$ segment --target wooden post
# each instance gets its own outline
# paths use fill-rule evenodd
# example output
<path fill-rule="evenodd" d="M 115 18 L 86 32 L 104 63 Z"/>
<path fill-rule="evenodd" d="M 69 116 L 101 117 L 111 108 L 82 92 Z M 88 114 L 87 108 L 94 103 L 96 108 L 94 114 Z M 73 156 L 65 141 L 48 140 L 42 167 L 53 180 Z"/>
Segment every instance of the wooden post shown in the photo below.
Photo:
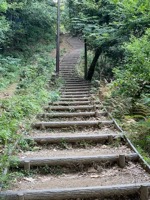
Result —
<path fill-rule="evenodd" d="M 59 67 L 60 53 L 60 0 L 57 0 L 57 40 L 56 55 L 56 75 L 60 74 L 59 73 Z"/>
<path fill-rule="evenodd" d="M 16 196 L 18 196 L 18 200 L 24 200 L 24 194 L 22 193 L 20 193 Z"/>
<path fill-rule="evenodd" d="M 30 170 L 30 161 L 25 161 L 24 164 L 24 170 L 27 172 L 31 171 Z"/>
<path fill-rule="evenodd" d="M 85 62 L 84 73 L 84 77 L 86 80 L 87 76 L 87 40 L 85 38 L 84 42 L 85 48 L 85 54 L 84 58 L 85 56 Z"/>
<path fill-rule="evenodd" d="M 96 118 L 100 117 L 100 115 L 97 109 L 95 112 L 95 117 L 98 117 Z"/>
<path fill-rule="evenodd" d="M 140 199 L 143 200 L 148 200 L 149 196 L 149 194 L 148 187 L 146 186 L 141 186 L 140 193 Z"/>
<path fill-rule="evenodd" d="M 108 143 L 111 144 L 113 143 L 113 136 L 111 135 L 109 136 L 108 137 Z"/>
<path fill-rule="evenodd" d="M 126 167 L 125 166 L 125 155 L 119 155 L 119 166 L 122 168 Z"/>

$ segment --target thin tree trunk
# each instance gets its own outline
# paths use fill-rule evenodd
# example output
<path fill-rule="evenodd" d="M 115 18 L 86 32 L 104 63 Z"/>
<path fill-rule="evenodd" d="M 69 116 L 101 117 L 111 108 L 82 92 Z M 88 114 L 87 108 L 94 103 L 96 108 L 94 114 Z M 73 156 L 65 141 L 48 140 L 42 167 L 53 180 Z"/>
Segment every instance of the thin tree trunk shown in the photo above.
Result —
<path fill-rule="evenodd" d="M 87 43 L 86 38 L 84 42 L 85 46 L 85 57 L 84 55 L 85 60 L 84 73 L 84 77 L 86 80 L 87 76 Z"/>
<path fill-rule="evenodd" d="M 91 81 L 95 70 L 95 67 L 99 58 L 99 56 L 100 56 L 102 52 L 102 48 L 98 48 L 95 53 L 95 55 L 89 69 L 87 77 L 87 80 Z"/>

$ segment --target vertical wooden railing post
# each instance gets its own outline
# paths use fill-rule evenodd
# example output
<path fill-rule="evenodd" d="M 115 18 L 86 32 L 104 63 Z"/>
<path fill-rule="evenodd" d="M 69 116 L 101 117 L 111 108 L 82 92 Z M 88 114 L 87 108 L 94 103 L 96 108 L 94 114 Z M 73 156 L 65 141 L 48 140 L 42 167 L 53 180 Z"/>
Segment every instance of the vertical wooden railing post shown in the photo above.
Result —
<path fill-rule="evenodd" d="M 149 190 L 147 186 L 141 186 L 140 196 L 140 200 L 148 200 L 149 198 Z"/>
<path fill-rule="evenodd" d="M 85 61 L 84 72 L 84 77 L 86 80 L 87 76 L 87 40 L 85 38 L 84 43 L 85 56 L 84 54 Z"/>
<path fill-rule="evenodd" d="M 56 47 L 57 45 L 56 50 L 56 73 L 58 76 L 59 72 L 59 68 L 60 56 L 60 0 L 57 0 L 57 43 Z"/>

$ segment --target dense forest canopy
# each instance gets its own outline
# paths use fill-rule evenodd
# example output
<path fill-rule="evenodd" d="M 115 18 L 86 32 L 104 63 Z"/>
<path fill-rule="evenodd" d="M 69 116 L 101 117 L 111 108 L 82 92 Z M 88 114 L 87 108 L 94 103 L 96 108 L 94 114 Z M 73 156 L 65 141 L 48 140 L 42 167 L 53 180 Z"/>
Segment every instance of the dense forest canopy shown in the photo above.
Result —
<path fill-rule="evenodd" d="M 97 61 L 102 54 L 106 57 L 108 61 L 112 63 L 109 68 L 103 70 L 105 78 L 109 78 L 113 79 L 113 75 L 112 71 L 116 66 L 118 68 L 114 70 L 115 75 L 118 79 L 115 83 L 120 89 L 123 93 L 127 94 L 131 94 L 134 96 L 140 95 L 140 91 L 147 85 L 149 85 L 150 81 L 150 63 L 149 59 L 150 57 L 149 52 L 150 20 L 150 2 L 147 0 L 125 0 L 121 1 L 117 0 L 90 0 L 86 1 L 80 0 L 72 1 L 68 1 L 70 24 L 70 29 L 73 33 L 81 36 L 86 38 L 89 48 L 95 52 L 95 56 L 89 70 L 87 78 L 89 80 L 91 80 L 93 76 Z M 135 88 L 129 89 L 132 84 Z"/>
<path fill-rule="evenodd" d="M 14 47 L 22 48 L 21 44 L 26 42 L 35 41 L 48 35 L 54 35 L 55 31 L 55 24 L 54 22 L 56 18 L 56 9 L 55 4 L 51 1 L 46 0 L 42 1 L 38 0 L 37 1 L 33 0 L 1 0 L 0 9 L 0 41 L 1 51 L 3 51 L 7 48 L 11 47 L 16 48 Z"/>

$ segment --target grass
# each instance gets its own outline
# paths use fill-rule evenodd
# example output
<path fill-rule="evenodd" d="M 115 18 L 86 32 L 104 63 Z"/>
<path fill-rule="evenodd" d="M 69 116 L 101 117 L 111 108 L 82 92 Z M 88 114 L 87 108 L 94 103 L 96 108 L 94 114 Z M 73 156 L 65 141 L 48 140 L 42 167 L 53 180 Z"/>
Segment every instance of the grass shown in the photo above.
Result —
<path fill-rule="evenodd" d="M 14 145 L 14 144 L 18 139 L 22 148 L 27 148 L 27 143 L 23 140 L 22 136 L 27 135 L 31 128 L 31 124 L 35 119 L 36 114 L 42 111 L 42 106 L 49 101 L 56 101 L 59 97 L 59 93 L 58 89 L 61 85 L 62 82 L 59 78 L 55 83 L 51 81 L 51 77 L 54 70 L 55 64 L 54 59 L 50 57 L 50 51 L 54 48 L 53 44 L 43 44 L 38 43 L 36 46 L 32 47 L 32 53 L 27 59 L 26 56 L 18 55 L 23 59 L 20 61 L 20 66 L 19 70 L 16 62 L 13 62 L 13 66 L 16 71 L 14 71 L 14 77 L 17 73 L 18 81 L 17 89 L 14 95 L 10 98 L 0 100 L 0 110 L 1 114 L 0 123 L 0 158 L 0 183 L 5 187 L 9 181 L 9 174 L 4 175 L 3 172 L 6 167 L 9 167 L 10 162 L 9 155 L 10 150 Z M 15 151 L 15 149 L 12 150 Z"/>

